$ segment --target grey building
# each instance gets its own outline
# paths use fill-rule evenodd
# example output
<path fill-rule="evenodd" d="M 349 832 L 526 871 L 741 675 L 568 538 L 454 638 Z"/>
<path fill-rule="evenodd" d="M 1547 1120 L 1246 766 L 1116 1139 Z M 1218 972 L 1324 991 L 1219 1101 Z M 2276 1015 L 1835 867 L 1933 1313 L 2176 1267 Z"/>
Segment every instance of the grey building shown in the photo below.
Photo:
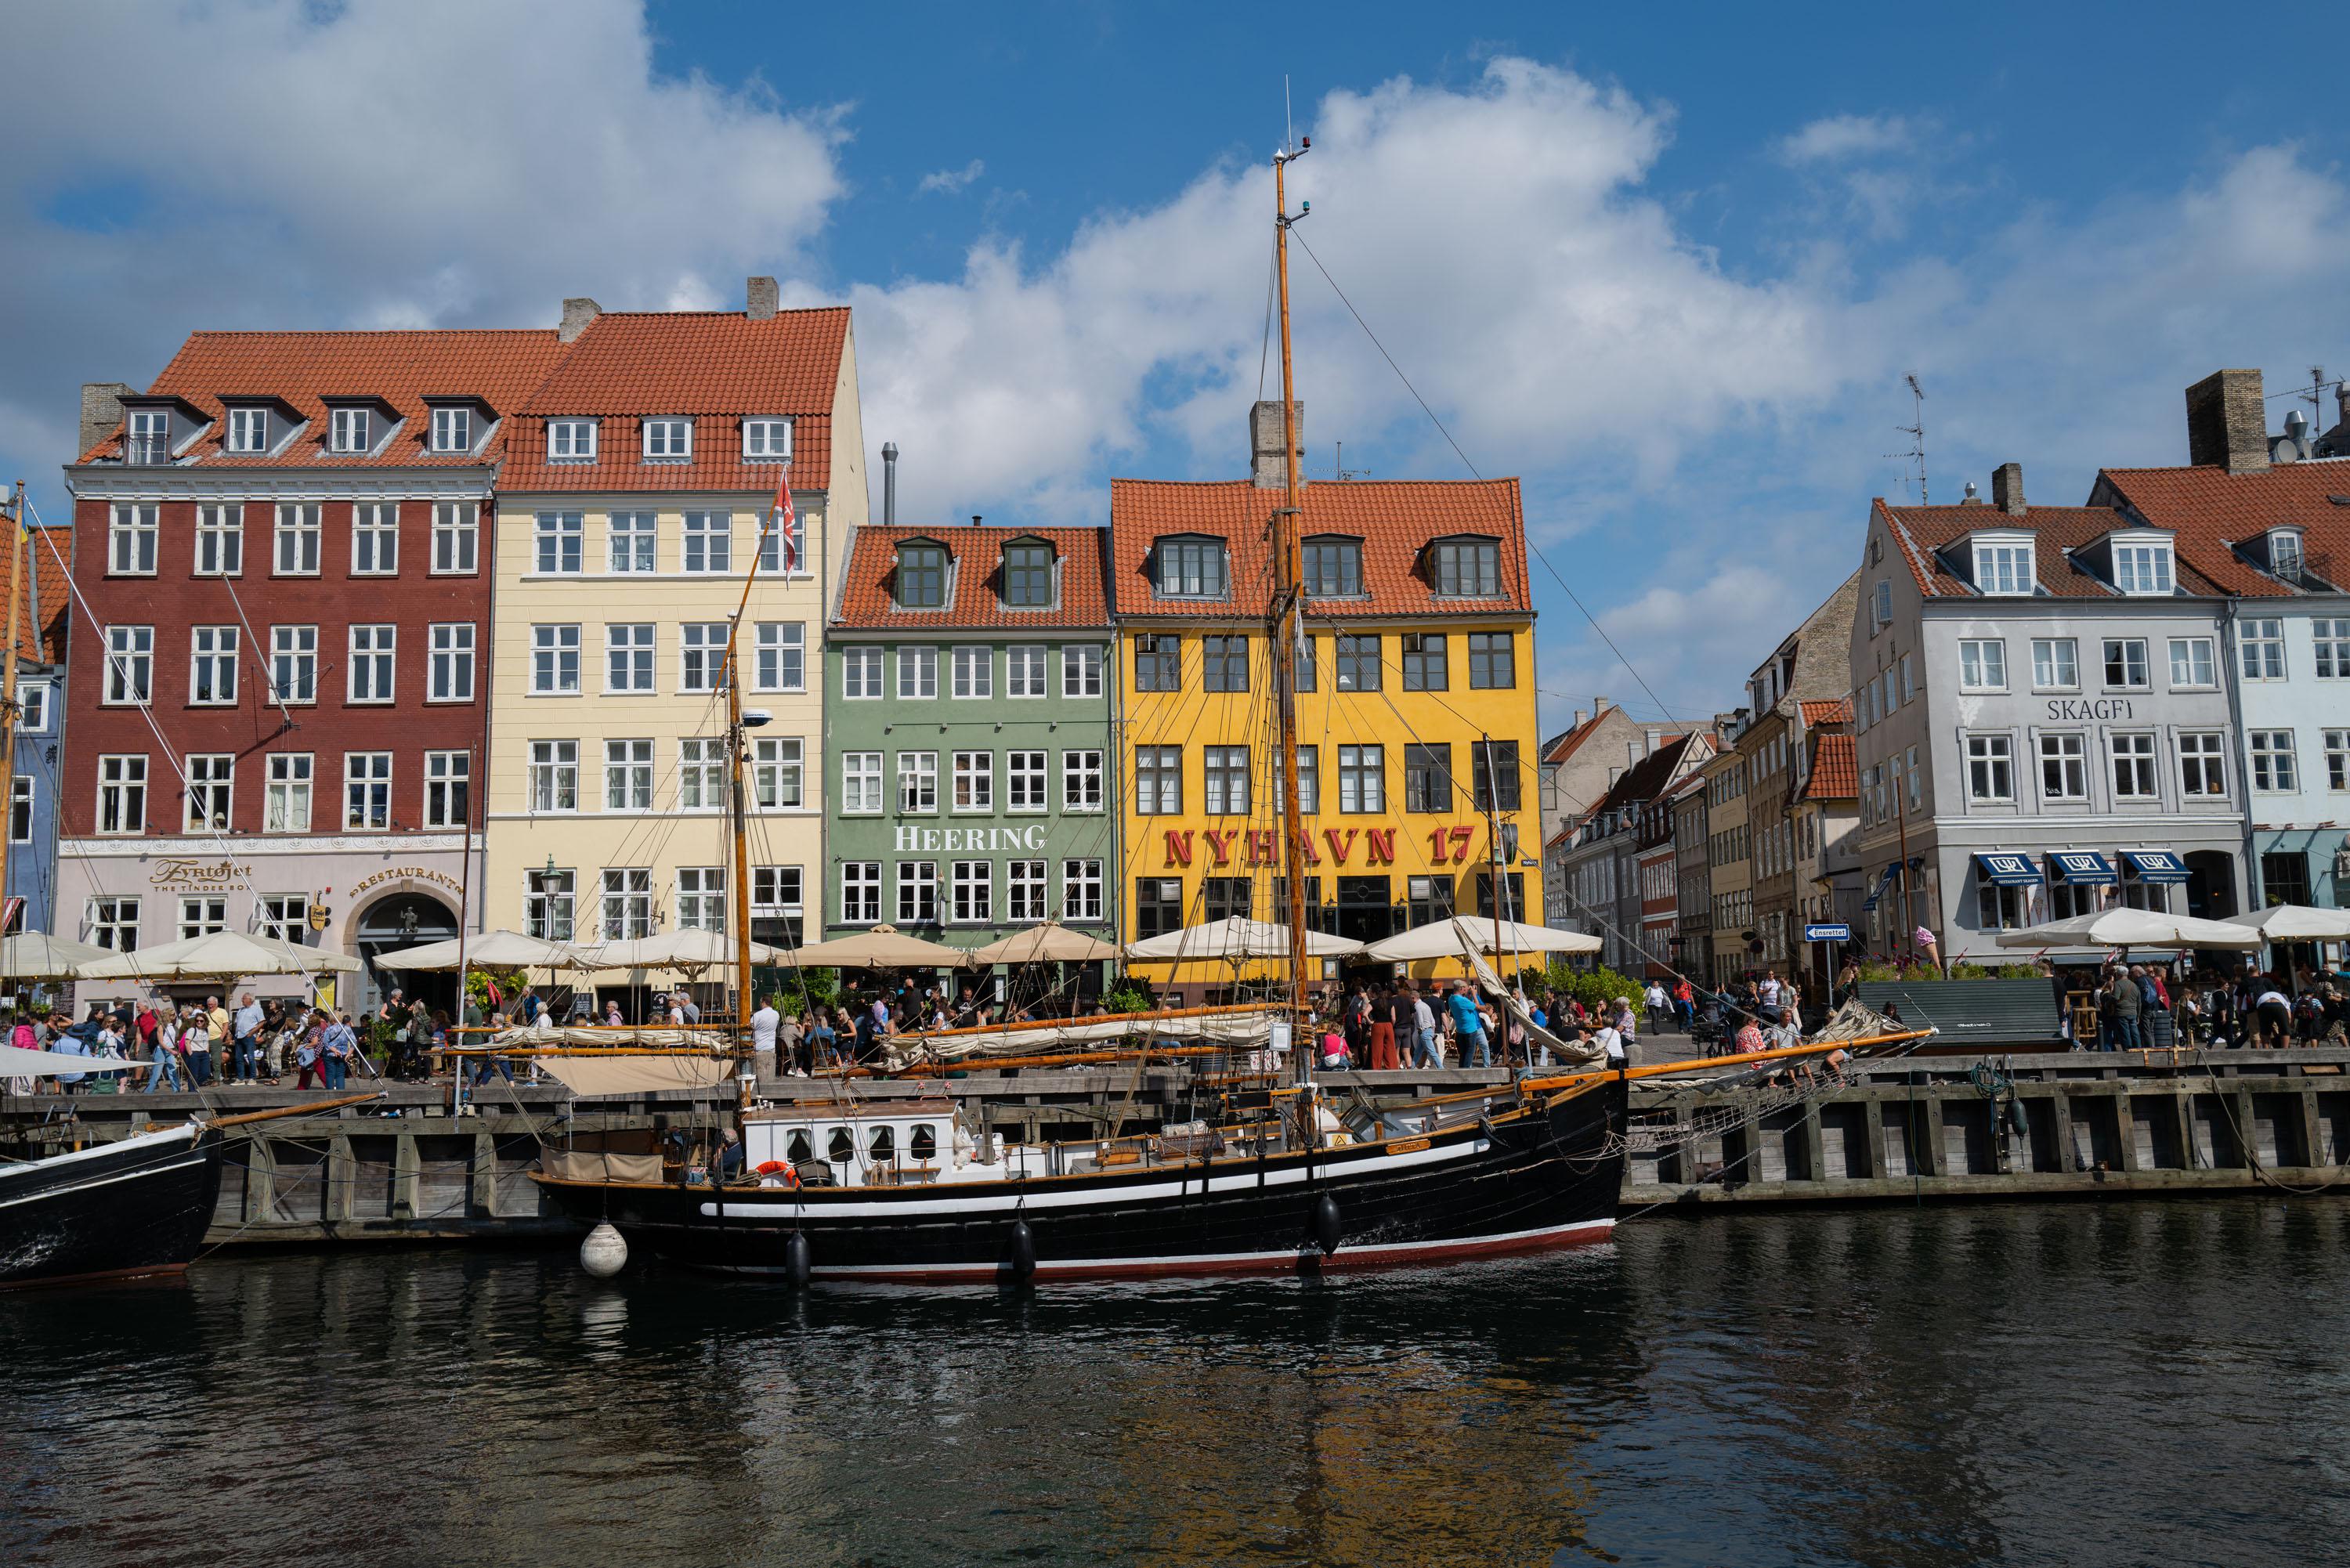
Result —
<path fill-rule="evenodd" d="M 1676 734 L 1663 738 L 1657 747 L 1629 768 L 1594 806 L 1562 857 L 1567 923 L 1602 937 L 1606 946 L 1598 960 L 1607 967 L 1636 976 L 1645 973 L 1652 958 L 1660 962 L 1669 960 L 1669 952 L 1647 953 L 1642 940 L 1642 894 L 1638 864 L 1643 846 L 1640 827 L 1647 806 L 1713 753 L 1708 736 Z"/>

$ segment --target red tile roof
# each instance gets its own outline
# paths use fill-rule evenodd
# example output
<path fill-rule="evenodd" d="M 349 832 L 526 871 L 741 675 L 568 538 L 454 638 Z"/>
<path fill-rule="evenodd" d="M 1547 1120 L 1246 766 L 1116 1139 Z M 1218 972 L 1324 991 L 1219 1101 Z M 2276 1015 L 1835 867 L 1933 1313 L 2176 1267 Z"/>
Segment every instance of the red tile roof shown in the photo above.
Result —
<path fill-rule="evenodd" d="M 1543 764 L 1564 763 L 1599 730 L 1601 722 L 1611 710 L 1600 709 L 1595 713 L 1555 737 L 1545 745 L 1539 760 Z"/>
<path fill-rule="evenodd" d="M 1840 722 L 1851 722 L 1853 719 L 1852 702 L 1848 697 L 1831 700 L 1805 700 L 1799 703 L 1802 722 L 1807 727 Z"/>
<path fill-rule="evenodd" d="M 1314 599 L 1309 612 L 1317 619 L 1408 615 L 1531 612 L 1520 489 L 1515 478 L 1492 481 L 1405 482 L 1317 482 L 1303 490 L 1303 535 L 1344 535 L 1362 538 L 1366 596 L 1359 599 Z M 1112 479 L 1112 602 L 1121 614 L 1258 618 L 1271 597 L 1274 580 L 1267 525 L 1284 493 L 1243 481 L 1197 483 Z M 1230 601 L 1161 598 L 1154 592 L 1148 559 L 1158 538 L 1188 533 L 1222 537 L 1229 549 L 1232 594 Z M 1461 535 L 1483 535 L 1500 541 L 1500 596 L 1489 601 L 1439 597 L 1421 566 L 1420 555 L 1433 540 Z"/>
<path fill-rule="evenodd" d="M 1023 528 L 993 525 L 932 528 L 899 525 L 860 527 L 853 543 L 834 628 L 911 630 L 981 628 L 1009 630 L 1108 627 L 1105 591 L 1105 530 L 1084 527 Z M 899 545 L 914 538 L 936 543 L 947 548 L 956 564 L 953 602 L 943 610 L 907 610 L 897 607 L 890 588 Z M 1047 610 L 1005 607 L 999 597 L 1002 549 L 1017 539 L 1038 539 L 1053 546 L 1060 565 L 1058 604 Z"/>
<path fill-rule="evenodd" d="M 2232 474 L 2219 465 L 2101 471 L 2095 498 L 2114 498 L 2156 527 L 2175 531 L 2179 556 L 2227 592 L 2247 597 L 2278 597 L 2295 589 L 2237 556 L 2233 548 L 2280 526 L 2303 530 L 2304 560 L 2315 575 L 2340 587 L 2350 575 L 2350 460 L 2334 459 L 2280 464 L 2260 472 Z"/>
<path fill-rule="evenodd" d="M 213 422 L 186 454 L 208 469 L 342 466 L 459 466 L 484 462 L 484 456 L 427 452 L 430 421 L 425 398 L 477 398 L 509 422 L 564 351 L 553 330 L 396 330 L 369 332 L 193 332 L 146 394 L 180 398 Z M 380 397 L 405 421 L 396 436 L 375 455 L 327 453 L 327 399 Z M 282 401 L 309 422 L 299 437 L 275 454 L 226 453 L 224 400 Z M 120 455 L 119 430 L 83 454 L 82 462 Z"/>
<path fill-rule="evenodd" d="M 17 643 L 20 659 L 52 664 L 65 662 L 70 612 L 67 571 L 75 556 L 76 531 L 67 524 L 28 528 L 21 582 L 26 602 L 19 622 Z M 5 581 L 7 564 L 0 559 L 0 584 Z M 6 615 L 5 606 L 0 606 L 0 618 Z"/>
<path fill-rule="evenodd" d="M 1800 801 L 1856 800 L 1857 795 L 1856 737 L 1849 733 L 1827 733 L 1817 736 L 1810 773 L 1796 798 Z"/>
<path fill-rule="evenodd" d="M 770 491 L 778 481 L 778 465 L 743 461 L 739 421 L 745 416 L 784 416 L 793 420 L 793 488 L 806 493 L 828 488 L 835 393 L 849 335 L 850 313 L 846 306 L 785 311 L 756 320 L 741 311 L 606 313 L 592 320 L 531 397 L 506 438 L 502 488 L 515 491 Z M 641 459 L 639 420 L 661 416 L 694 418 L 693 458 L 684 462 L 648 463 Z M 557 417 L 598 418 L 598 460 L 584 463 L 547 462 L 544 421 Z"/>
<path fill-rule="evenodd" d="M 2066 553 L 2087 545 L 2107 534 L 2133 526 L 2129 515 L 2116 507 L 2032 507 L 2018 516 L 1991 506 L 1890 507 L 1879 497 L 1873 506 L 1901 550 L 1921 593 L 1929 598 L 1979 597 L 1970 583 L 1952 570 L 1938 553 L 1978 530 L 2032 534 L 2035 544 L 2035 573 L 2042 591 L 2060 598 L 2112 598 L 2118 593 L 2074 564 Z M 2220 588 L 2182 556 L 2177 563 L 2176 576 L 2179 588 L 2191 595 L 2214 595 Z"/>

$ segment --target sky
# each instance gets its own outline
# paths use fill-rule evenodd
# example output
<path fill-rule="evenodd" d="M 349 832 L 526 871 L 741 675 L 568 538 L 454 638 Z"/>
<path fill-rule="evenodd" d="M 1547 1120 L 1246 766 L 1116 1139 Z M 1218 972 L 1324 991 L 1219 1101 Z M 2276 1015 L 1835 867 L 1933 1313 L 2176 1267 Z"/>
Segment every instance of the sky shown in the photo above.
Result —
<path fill-rule="evenodd" d="M 2314 364 L 2350 369 L 2350 204 L 2334 50 L 2295 45 L 2284 18 L 2183 6 L 1694 7 L 1125 5 L 785 8 L 769 5 L 185 3 L 15 5 L 0 42 L 0 471 L 58 515 L 83 380 L 150 381 L 191 329 L 554 325 L 567 295 L 619 308 L 739 306 L 746 275 L 777 275 L 788 303 L 852 306 L 868 441 L 900 447 L 900 518 L 1103 523 L 1111 475 L 1223 479 L 1246 472 L 1248 405 L 1264 389 L 1273 153 L 1289 127 L 1314 139 L 1292 192 L 1315 204 L 1292 256 L 1296 362 L 1309 478 L 1346 469 L 1382 479 L 1519 475 L 1534 546 L 1544 727 L 1603 694 L 1646 718 L 1710 714 L 1855 564 L 1871 496 L 1917 496 L 1908 373 L 1923 385 L 1927 483 L 1939 501 L 2019 460 L 2030 498 L 2078 505 L 2099 467 L 2185 461 L 2182 389 L 2220 366 L 2262 368 L 2277 429 Z"/>

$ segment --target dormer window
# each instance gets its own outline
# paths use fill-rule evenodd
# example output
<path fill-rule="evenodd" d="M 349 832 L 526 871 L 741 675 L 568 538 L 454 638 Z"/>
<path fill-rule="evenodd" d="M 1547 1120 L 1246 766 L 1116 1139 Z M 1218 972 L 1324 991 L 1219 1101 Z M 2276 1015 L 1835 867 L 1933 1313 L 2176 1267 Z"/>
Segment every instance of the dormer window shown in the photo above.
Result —
<path fill-rule="evenodd" d="M 2272 575 L 2286 582 L 2298 582 L 2303 574 L 2304 565 L 2302 536 L 2298 530 L 2279 529 L 2271 531 L 2268 538 L 2270 568 Z"/>
<path fill-rule="evenodd" d="M 596 461 L 598 453 L 598 426 L 596 421 L 577 419 L 549 420 L 547 426 L 547 456 L 550 462 L 588 462 Z"/>
<path fill-rule="evenodd" d="M 430 451 L 438 453 L 461 453 L 470 451 L 473 443 L 473 410 L 463 406 L 440 406 L 432 408 L 430 435 Z"/>
<path fill-rule="evenodd" d="M 743 426 L 743 457 L 745 462 L 784 462 L 791 458 L 791 421 L 782 418 L 751 418 L 744 421 Z"/>
<path fill-rule="evenodd" d="M 236 407 L 228 410 L 226 451 L 233 453 L 255 454 L 266 452 L 270 445 L 268 410 L 262 407 Z"/>
<path fill-rule="evenodd" d="M 162 409 L 131 410 L 127 416 L 124 462 L 135 464 L 153 464 L 168 462 L 171 457 L 170 412 Z"/>
<path fill-rule="evenodd" d="M 1004 547 L 1003 560 L 1003 596 L 1005 606 L 1016 607 L 1047 607 L 1053 603 L 1053 555 L 1050 547 L 1041 543 L 1013 543 Z"/>
<path fill-rule="evenodd" d="M 676 462 L 690 459 L 691 449 L 691 421 L 677 418 L 645 419 L 642 422 L 642 454 L 645 462 Z"/>
<path fill-rule="evenodd" d="M 1314 537 L 1303 543 L 1304 588 L 1307 596 L 1315 597 L 1354 597 L 1362 595 L 1362 574 L 1361 540 L 1347 537 Z"/>
<path fill-rule="evenodd" d="M 331 410 L 328 450 L 334 453 L 354 454 L 366 452 L 370 447 L 371 422 L 369 409 L 345 406 Z"/>
<path fill-rule="evenodd" d="M 897 556 L 895 600 L 901 609 L 937 609 L 945 605 L 948 556 L 944 548 L 936 545 L 915 543 L 901 546 Z"/>
<path fill-rule="evenodd" d="M 1155 545 L 1152 576 L 1157 593 L 1163 597 L 1221 599 L 1229 597 L 1229 576 L 1225 541 L 1218 538 L 1196 536 L 1162 537 Z"/>
<path fill-rule="evenodd" d="M 2174 591 L 2172 545 L 2168 539 L 2145 543 L 2124 543 L 2116 539 L 2112 545 L 2115 587 L 2125 595 L 2168 595 Z"/>
<path fill-rule="evenodd" d="M 1488 538 L 1439 540 L 1431 548 L 1431 577 L 1437 595 L 1448 597 L 1492 597 L 1500 595 L 1498 541 Z"/>
<path fill-rule="evenodd" d="M 2030 540 L 2008 539 L 1978 539 L 1973 545 L 1973 582 L 1979 592 L 1989 597 L 2029 597 L 2037 589 L 2033 546 Z"/>

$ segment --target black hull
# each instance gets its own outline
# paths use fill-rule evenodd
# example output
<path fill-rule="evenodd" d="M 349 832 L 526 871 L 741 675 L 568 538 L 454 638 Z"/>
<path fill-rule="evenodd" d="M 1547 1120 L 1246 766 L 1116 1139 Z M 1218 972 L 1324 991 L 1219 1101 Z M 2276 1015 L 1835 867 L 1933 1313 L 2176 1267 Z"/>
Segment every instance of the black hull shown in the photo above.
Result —
<path fill-rule="evenodd" d="M 192 1262 L 213 1219 L 221 1176 L 222 1139 L 218 1130 L 179 1128 L 18 1165 L 0 1167 L 0 1288 L 176 1272 Z"/>
<path fill-rule="evenodd" d="M 1613 1081 L 1568 1099 L 1414 1138 L 1297 1155 L 1028 1180 L 872 1188 L 783 1189 L 539 1180 L 570 1215 L 588 1222 L 608 1219 L 631 1243 L 677 1263 L 731 1272 L 788 1274 L 790 1238 L 804 1235 L 811 1278 L 919 1283 L 990 1281 L 1032 1272 L 1043 1280 L 1409 1266 L 1604 1241 L 1611 1234 L 1621 1183 L 1624 1085 Z M 1336 1206 L 1336 1248 L 1324 1251 L 1325 1199 Z"/>

